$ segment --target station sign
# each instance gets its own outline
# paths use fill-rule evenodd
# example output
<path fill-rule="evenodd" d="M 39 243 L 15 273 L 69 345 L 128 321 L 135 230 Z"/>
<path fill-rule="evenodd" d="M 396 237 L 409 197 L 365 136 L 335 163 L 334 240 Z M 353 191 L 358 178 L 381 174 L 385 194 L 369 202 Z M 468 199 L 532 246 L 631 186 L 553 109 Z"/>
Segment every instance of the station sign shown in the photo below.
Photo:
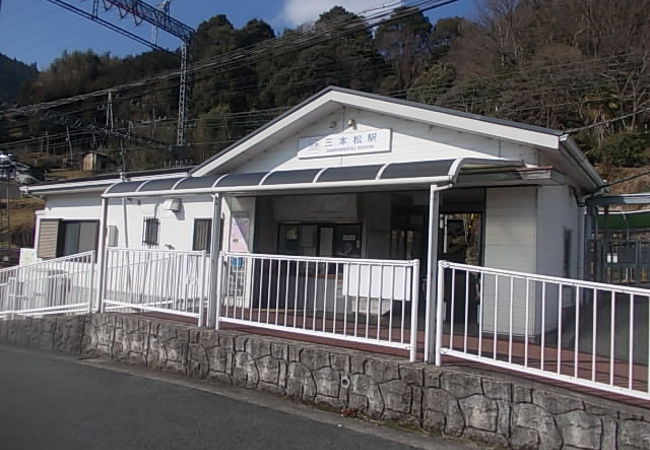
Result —
<path fill-rule="evenodd" d="M 372 129 L 374 130 L 357 131 L 331 134 L 324 136 L 304 137 L 299 139 L 298 158 L 302 159 L 332 156 L 354 155 L 360 154 L 386 152 L 390 152 L 392 144 L 392 129 Z"/>

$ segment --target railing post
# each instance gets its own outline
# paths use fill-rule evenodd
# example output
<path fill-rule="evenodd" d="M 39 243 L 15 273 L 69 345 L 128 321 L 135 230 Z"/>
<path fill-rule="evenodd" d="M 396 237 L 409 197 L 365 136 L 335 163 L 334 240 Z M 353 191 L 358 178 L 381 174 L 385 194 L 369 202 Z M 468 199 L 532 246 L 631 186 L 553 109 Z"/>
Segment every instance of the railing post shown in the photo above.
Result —
<path fill-rule="evenodd" d="M 90 268 L 89 272 L 90 280 L 89 287 L 90 285 L 90 293 L 88 301 L 88 313 L 92 313 L 93 299 L 92 293 L 92 289 L 95 285 L 95 279 L 94 274 L 95 276 L 96 251 L 92 251 L 92 253 L 90 256 L 90 262 L 89 266 Z"/>
<path fill-rule="evenodd" d="M 418 318 L 419 300 L 419 287 L 420 283 L 419 274 L 419 260 L 414 260 L 412 266 L 412 290 L 411 313 L 410 348 L 410 361 L 412 362 L 416 361 L 417 355 Z"/>
<path fill-rule="evenodd" d="M 201 267 L 199 287 L 199 309 L 198 326 L 200 327 L 205 324 L 204 309 L 204 303 L 206 288 L 206 281 L 207 265 L 208 261 L 207 254 L 204 249 L 201 253 Z"/>
<path fill-rule="evenodd" d="M 12 313 L 10 317 L 12 319 L 16 319 L 16 312 L 19 308 L 18 307 L 18 295 L 17 293 L 20 275 L 20 267 L 19 265 L 15 271 L 14 279 L 14 283 L 12 289 L 13 293 L 12 294 L 13 299 L 12 300 Z"/>
<path fill-rule="evenodd" d="M 216 279 L 215 300 L 214 318 L 215 318 L 214 328 L 218 330 L 220 325 L 221 303 L 223 298 L 222 291 L 222 277 L 224 261 L 224 256 L 221 252 L 217 259 L 217 270 Z"/>
<path fill-rule="evenodd" d="M 444 261 L 438 262 L 437 275 L 436 318 L 435 341 L 435 365 L 440 366 L 441 364 L 441 352 L 443 329 L 443 306 L 445 285 L 444 287 L 445 280 L 444 277 Z"/>

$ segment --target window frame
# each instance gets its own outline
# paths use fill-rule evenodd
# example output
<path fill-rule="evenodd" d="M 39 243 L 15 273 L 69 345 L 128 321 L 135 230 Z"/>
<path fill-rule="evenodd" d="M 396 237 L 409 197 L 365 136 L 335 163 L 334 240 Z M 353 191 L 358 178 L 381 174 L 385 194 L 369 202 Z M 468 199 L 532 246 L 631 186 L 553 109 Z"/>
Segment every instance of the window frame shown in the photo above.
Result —
<path fill-rule="evenodd" d="M 59 221 L 57 236 L 56 251 L 56 258 L 72 255 L 89 251 L 97 251 L 99 236 L 99 220 L 86 219 L 72 220 L 64 220 L 58 219 Z M 90 249 L 81 250 L 80 246 L 82 235 L 82 224 L 89 224 L 94 226 L 93 235 L 93 244 Z M 79 228 L 76 235 L 76 241 L 74 244 L 68 241 L 67 236 L 68 227 L 74 226 L 78 224 Z"/>
<path fill-rule="evenodd" d="M 208 255 L 210 252 L 212 236 L 212 218 L 194 218 L 193 226 L 192 245 L 192 251 L 205 251 Z M 197 236 L 197 229 L 200 224 L 206 224 L 203 226 L 207 226 L 207 230 L 204 235 L 205 237 L 205 241 L 203 246 L 197 245 L 199 240 L 200 236 Z"/>
<path fill-rule="evenodd" d="M 153 217 L 146 217 L 143 219 L 142 238 L 142 244 L 148 247 L 159 246 L 160 225 L 160 221 L 158 218 L 151 216 Z"/>

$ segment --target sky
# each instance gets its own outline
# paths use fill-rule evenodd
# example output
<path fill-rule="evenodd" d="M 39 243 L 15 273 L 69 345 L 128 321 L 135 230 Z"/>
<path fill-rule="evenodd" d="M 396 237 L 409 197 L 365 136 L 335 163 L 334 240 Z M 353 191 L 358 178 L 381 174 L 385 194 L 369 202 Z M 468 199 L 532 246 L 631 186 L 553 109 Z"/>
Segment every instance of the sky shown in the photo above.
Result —
<path fill-rule="evenodd" d="M 29 64 L 34 63 L 42 70 L 64 51 L 83 50 L 91 49 L 98 53 L 109 53 L 120 56 L 145 52 L 148 48 L 45 0 L 0 0 L 0 52 Z M 259 18 L 272 25 L 276 32 L 315 20 L 319 14 L 338 4 L 353 12 L 358 12 L 386 4 L 392 4 L 395 0 L 173 0 L 171 7 L 172 16 L 195 28 L 202 22 L 217 14 L 225 14 L 235 27 L 241 27 L 251 19 Z M 455 3 L 432 10 L 428 14 L 433 24 L 439 18 L 457 15 L 471 17 L 476 7 L 475 0 L 459 0 Z M 100 16 L 149 40 L 151 36 L 151 26 L 145 23 L 136 27 L 131 16 L 120 20 L 116 10 L 100 11 Z M 179 47 L 177 39 L 159 30 L 157 44 L 170 48 Z M 87 11 L 91 11 L 92 0 L 65 0 L 71 4 Z M 151 0 L 148 4 L 157 5 L 161 0 Z"/>

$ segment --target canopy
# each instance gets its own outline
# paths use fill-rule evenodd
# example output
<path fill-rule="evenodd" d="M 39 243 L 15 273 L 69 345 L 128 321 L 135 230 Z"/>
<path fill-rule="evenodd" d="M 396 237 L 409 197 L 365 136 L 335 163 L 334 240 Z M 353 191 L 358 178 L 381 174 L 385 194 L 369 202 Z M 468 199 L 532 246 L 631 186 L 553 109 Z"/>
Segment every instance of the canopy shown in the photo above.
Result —
<path fill-rule="evenodd" d="M 497 168 L 510 167 L 517 168 L 525 165 L 522 161 L 491 159 L 460 158 L 452 159 L 389 163 L 385 164 L 271 171 L 267 172 L 232 173 L 199 177 L 181 177 L 157 179 L 145 181 L 124 181 L 112 185 L 102 195 L 107 198 L 116 197 L 151 196 L 182 194 L 202 194 L 222 192 L 235 193 L 250 193 L 264 191 L 281 191 L 354 187 L 407 186 L 419 186 L 435 184 L 443 185 L 454 182 L 463 168 Z"/>

